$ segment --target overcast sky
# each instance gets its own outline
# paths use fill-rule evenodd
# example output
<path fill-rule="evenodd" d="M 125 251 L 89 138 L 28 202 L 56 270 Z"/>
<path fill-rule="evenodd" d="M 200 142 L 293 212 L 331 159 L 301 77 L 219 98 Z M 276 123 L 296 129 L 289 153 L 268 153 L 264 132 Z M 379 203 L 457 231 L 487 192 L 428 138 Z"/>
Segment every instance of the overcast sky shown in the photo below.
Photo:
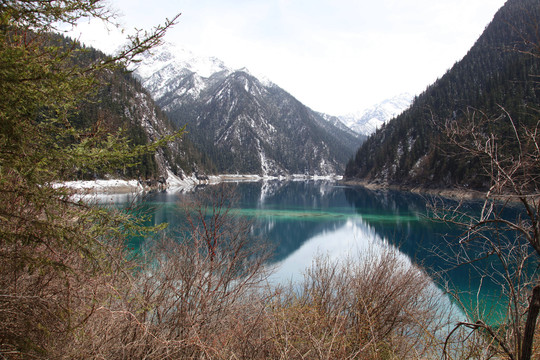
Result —
<path fill-rule="evenodd" d="M 127 31 L 136 28 L 148 29 L 181 12 L 178 24 L 166 35 L 165 40 L 179 44 L 197 54 L 216 56 L 233 68 L 247 67 L 254 75 L 264 75 L 314 110 L 338 115 L 354 112 L 403 92 L 418 94 L 466 54 L 505 0 L 152 0 L 109 0 L 111 5 L 121 15 L 118 19 Z M 110 51 L 118 47 L 119 36 L 85 23 L 79 29 L 80 39 L 106 51 Z"/>

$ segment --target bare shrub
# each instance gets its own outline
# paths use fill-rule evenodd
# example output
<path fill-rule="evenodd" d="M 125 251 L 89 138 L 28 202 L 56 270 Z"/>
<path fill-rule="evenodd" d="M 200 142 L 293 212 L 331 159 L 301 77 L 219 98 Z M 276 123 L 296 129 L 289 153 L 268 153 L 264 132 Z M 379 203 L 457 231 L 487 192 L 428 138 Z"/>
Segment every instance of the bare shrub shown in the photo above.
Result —
<path fill-rule="evenodd" d="M 42 189 L 50 195 L 48 207 L 36 207 L 28 197 L 23 183 L 19 181 L 17 190 L 0 192 L 0 201 L 3 205 L 0 217 L 10 214 L 12 221 L 1 221 L 2 240 L 0 246 L 0 357 L 5 358 L 77 358 L 78 349 L 74 351 L 73 344 L 77 343 L 79 334 L 85 329 L 104 301 L 112 296 L 110 289 L 128 282 L 129 278 L 124 269 L 130 268 L 125 256 L 123 241 L 113 229 L 124 219 L 121 213 L 117 216 L 107 215 L 73 203 L 59 195 L 59 191 L 49 188 Z"/>
<path fill-rule="evenodd" d="M 231 197 L 226 188 L 217 187 L 181 206 L 186 212 L 188 227 L 176 237 L 167 236 L 148 242 L 138 257 L 130 259 L 114 226 L 99 221 L 111 221 L 110 213 L 100 219 L 92 209 L 93 222 L 85 220 L 84 207 L 71 213 L 72 203 L 56 210 L 70 215 L 71 221 L 62 223 L 74 243 L 61 245 L 52 240 L 42 245 L 26 245 L 22 239 L 15 241 L 16 223 L 12 229 L 14 241 L 2 243 L 1 253 L 4 258 L 0 280 L 1 354 L 2 358 L 109 359 L 361 359 L 429 358 L 440 350 L 439 333 L 446 325 L 445 313 L 440 310 L 440 294 L 427 275 L 404 259 L 396 249 L 385 247 L 337 263 L 320 256 L 307 271 L 303 283 L 288 287 L 268 287 L 265 281 L 269 270 L 265 264 L 270 251 L 264 242 L 252 238 L 251 225 L 235 214 Z M 33 257 L 34 261 L 18 263 L 16 254 Z M 111 232 L 101 232 L 101 224 Z M 80 227 L 95 227 L 92 231 Z M 90 239 L 85 238 L 89 234 L 96 234 Z"/>
<path fill-rule="evenodd" d="M 100 308 L 98 315 L 92 318 L 94 326 L 88 338 L 93 342 L 87 357 L 106 358 L 285 359 L 353 359 L 425 358 L 441 351 L 439 332 L 445 328 L 448 314 L 441 310 L 441 292 L 436 289 L 427 275 L 404 259 L 395 248 L 384 247 L 341 262 L 334 262 L 320 256 L 306 272 L 304 282 L 288 287 L 265 287 L 267 246 L 260 247 L 250 236 L 250 225 L 234 215 L 228 196 L 221 188 L 211 192 L 207 198 L 186 204 L 189 231 L 182 241 L 164 238 L 149 245 L 141 262 L 134 273 L 131 286 L 118 293 L 114 301 Z"/>
<path fill-rule="evenodd" d="M 250 224 L 232 214 L 228 194 L 219 188 L 207 190 L 210 194 L 182 206 L 186 212 L 189 228 L 180 238 L 165 237 L 148 243 L 132 276 L 132 281 L 129 287 L 118 293 L 113 303 L 101 308 L 101 315 L 93 318 L 95 328 L 92 332 L 95 353 L 88 356 L 104 358 L 209 358 L 213 359 L 241 357 L 246 358 L 265 358 L 257 355 L 263 350 L 264 336 L 260 327 L 264 306 L 262 286 L 267 274 L 265 264 L 268 254 L 267 248 L 262 242 L 252 241 Z"/>
<path fill-rule="evenodd" d="M 400 257 L 397 250 L 386 247 L 379 253 L 372 251 L 341 263 L 331 261 L 323 257 L 318 258 L 306 273 L 304 281 L 299 288 L 293 286 L 282 292 L 272 308 L 276 352 L 283 358 L 346 359 L 424 358 L 434 354 L 442 343 L 437 337 L 438 332 L 443 329 L 448 320 L 441 308 L 442 293 L 436 289 L 426 274 Z"/>
<path fill-rule="evenodd" d="M 530 108 L 531 116 L 528 122 L 517 123 L 505 109 L 501 107 L 501 116 L 492 117 L 473 109 L 467 114 L 467 122 L 447 121 L 443 130 L 449 142 L 459 149 L 460 153 L 478 159 L 489 182 L 489 188 L 485 195 L 479 214 L 472 214 L 461 204 L 450 208 L 442 203 L 433 204 L 435 219 L 462 227 L 463 232 L 454 243 L 453 252 L 448 259 L 455 266 L 466 264 L 474 269 L 477 276 L 487 279 L 498 285 L 501 293 L 500 303 L 505 309 L 504 318 L 497 324 L 492 324 L 480 308 L 468 312 L 469 320 L 456 323 L 456 328 L 463 328 L 484 342 L 477 342 L 485 359 L 491 356 L 502 356 L 512 359 L 529 359 L 534 356 L 534 341 L 540 304 L 540 284 L 538 274 L 540 239 L 539 206 L 540 202 L 538 173 L 540 154 L 537 111 Z M 493 264 L 486 269 L 477 265 L 481 259 L 490 259 Z M 510 129 L 506 135 L 492 130 L 504 127 Z M 454 293 L 459 302 L 460 294 Z"/>

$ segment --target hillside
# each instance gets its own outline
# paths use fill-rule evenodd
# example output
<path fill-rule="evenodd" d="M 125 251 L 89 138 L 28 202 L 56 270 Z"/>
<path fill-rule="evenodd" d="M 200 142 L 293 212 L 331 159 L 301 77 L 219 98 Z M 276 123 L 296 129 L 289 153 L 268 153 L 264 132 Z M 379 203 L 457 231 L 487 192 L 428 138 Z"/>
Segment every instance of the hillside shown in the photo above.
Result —
<path fill-rule="evenodd" d="M 337 118 L 331 119 L 308 108 L 275 84 L 261 81 L 244 69 L 232 70 L 215 58 L 205 59 L 195 58 L 181 49 L 169 45 L 156 51 L 152 57 L 145 60 L 136 71 L 143 83 L 176 126 L 186 125 L 189 139 L 211 159 L 220 173 L 248 173 L 266 176 L 278 176 L 294 174 L 327 175 L 342 173 L 346 162 L 363 139 L 339 122 Z"/>
<path fill-rule="evenodd" d="M 460 186 L 483 190 L 489 185 L 489 179 L 485 176 L 478 159 L 459 155 L 442 134 L 442 129 L 446 121 L 465 123 L 472 121 L 474 117 L 483 116 L 497 120 L 491 129 L 512 152 L 517 147 L 512 142 L 513 134 L 509 114 L 518 128 L 523 125 L 536 126 L 538 119 L 535 112 L 540 99 L 536 75 L 540 73 L 539 59 L 528 53 L 539 49 L 536 29 L 540 21 L 539 14 L 540 6 L 537 0 L 509 0 L 496 14 L 481 36 L 463 59 L 455 64 L 449 71 L 415 99 L 411 107 L 395 119 L 382 127 L 359 148 L 355 157 L 348 163 L 344 178 L 350 180 L 360 180 L 376 184 L 415 187 L 442 188 Z"/>
<path fill-rule="evenodd" d="M 121 68 L 112 71 L 102 72 L 100 81 L 102 85 L 95 90 L 92 97 L 88 98 L 78 106 L 77 111 L 71 114 L 70 121 L 74 126 L 80 129 L 94 129 L 101 127 L 111 134 L 117 134 L 123 132 L 132 146 L 149 144 L 176 132 L 179 128 L 169 121 L 166 115 L 155 103 L 151 96 L 131 73 Z M 199 153 L 188 139 L 184 136 L 176 139 L 164 146 L 158 148 L 154 154 L 144 154 L 139 156 L 133 164 L 125 164 L 110 174 L 110 170 L 88 172 L 84 169 L 80 169 L 76 175 L 78 179 L 86 179 L 101 178 L 109 176 L 130 178 L 151 179 L 167 178 L 170 172 L 182 178 L 200 170 L 204 171 L 213 165 L 206 163 L 206 157 Z M 105 54 L 90 48 L 81 48 L 75 61 L 83 64 L 105 58 Z M 63 39 L 67 46 L 72 46 L 72 39 Z M 74 179 L 70 176 L 69 180 Z"/>

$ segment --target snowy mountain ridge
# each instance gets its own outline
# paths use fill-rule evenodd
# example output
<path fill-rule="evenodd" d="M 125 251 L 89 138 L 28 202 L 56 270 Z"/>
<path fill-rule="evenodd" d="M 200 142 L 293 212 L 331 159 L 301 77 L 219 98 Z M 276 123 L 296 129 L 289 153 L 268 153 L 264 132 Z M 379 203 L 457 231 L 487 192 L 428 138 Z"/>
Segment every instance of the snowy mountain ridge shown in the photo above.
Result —
<path fill-rule="evenodd" d="M 361 111 L 355 113 L 338 116 L 341 121 L 351 129 L 360 134 L 368 136 L 373 133 L 385 123 L 400 114 L 410 106 L 414 98 L 414 96 L 408 93 L 403 93 L 396 96 L 392 97 Z"/>
<path fill-rule="evenodd" d="M 142 59 L 142 61 L 135 71 L 144 79 L 150 78 L 154 74 L 166 68 L 177 71 L 188 70 L 201 76 L 207 78 L 216 72 L 225 71 L 231 72 L 233 71 L 220 60 L 214 57 L 209 57 L 199 56 L 190 51 L 171 43 L 167 43 L 154 49 Z"/>
<path fill-rule="evenodd" d="M 237 174 L 256 174 L 264 176 L 278 176 L 296 174 L 323 176 L 342 173 L 346 162 L 358 147 L 363 139 L 335 118 L 324 116 L 311 110 L 278 86 L 265 79 L 261 80 L 245 69 L 233 70 L 217 59 L 197 57 L 189 52 L 168 44 L 156 50 L 151 58 L 144 59 L 136 71 L 143 85 L 153 96 L 157 103 L 167 114 L 170 120 L 178 126 L 187 126 L 187 135 L 202 153 L 207 155 L 218 173 Z"/>

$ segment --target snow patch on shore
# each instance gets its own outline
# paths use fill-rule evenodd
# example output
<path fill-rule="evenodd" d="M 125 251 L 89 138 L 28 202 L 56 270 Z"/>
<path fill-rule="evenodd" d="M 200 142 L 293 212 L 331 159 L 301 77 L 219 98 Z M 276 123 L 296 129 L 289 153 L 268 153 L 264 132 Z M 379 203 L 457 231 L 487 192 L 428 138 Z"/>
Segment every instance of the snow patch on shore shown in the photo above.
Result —
<path fill-rule="evenodd" d="M 55 188 L 65 187 L 81 193 L 122 193 L 139 192 L 143 190 L 142 185 L 136 180 L 128 180 L 113 179 L 109 180 L 101 180 L 79 181 L 69 181 L 53 184 Z"/>
<path fill-rule="evenodd" d="M 171 192 L 186 192 L 191 191 L 196 187 L 200 185 L 213 185 L 224 182 L 251 182 L 281 180 L 297 181 L 316 180 L 339 180 L 343 177 L 334 175 L 326 176 L 313 176 L 301 174 L 297 174 L 286 176 L 263 176 L 255 174 L 233 174 L 211 175 L 204 180 L 200 180 L 194 175 L 182 179 L 167 169 L 167 177 L 165 189 Z M 52 185 L 56 188 L 64 187 L 72 190 L 78 195 L 85 197 L 96 195 L 111 194 L 138 194 L 148 190 L 137 180 L 107 179 L 109 180 L 70 181 L 59 182 Z"/>

